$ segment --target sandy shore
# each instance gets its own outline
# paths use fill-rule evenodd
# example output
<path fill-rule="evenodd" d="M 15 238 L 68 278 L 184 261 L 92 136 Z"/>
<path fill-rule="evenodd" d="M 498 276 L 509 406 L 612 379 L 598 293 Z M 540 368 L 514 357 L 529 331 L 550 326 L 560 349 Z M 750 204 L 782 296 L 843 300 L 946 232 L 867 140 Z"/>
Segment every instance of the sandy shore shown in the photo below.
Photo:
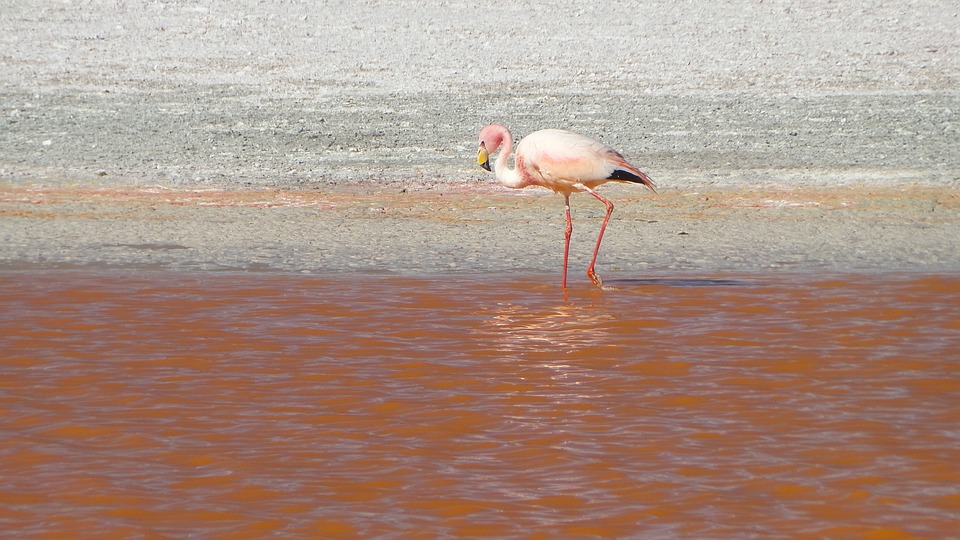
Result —
<path fill-rule="evenodd" d="M 563 201 L 547 192 L 507 192 L 475 165 L 476 131 L 490 120 L 508 123 L 519 137 L 541 127 L 563 127 L 586 133 L 616 147 L 659 181 L 659 197 L 624 185 L 603 188 L 618 206 L 598 266 L 609 277 L 682 270 L 957 271 L 960 267 L 960 136 L 956 122 L 960 106 L 960 9 L 948 1 L 836 3 L 820 0 L 796 6 L 740 1 L 719 4 L 652 2 L 630 7 L 613 4 L 379 3 L 336 9 L 297 2 L 266 6 L 251 0 L 226 6 L 208 2 L 133 4 L 122 2 L 43 2 L 5 7 L 0 21 L 0 240 L 0 268 L 100 265 L 208 270 L 361 271 L 436 273 L 459 271 L 559 272 Z M 573 201 L 576 215 L 573 272 L 582 273 L 599 223 L 600 207 L 583 196 Z"/>
<path fill-rule="evenodd" d="M 559 278 L 563 230 L 562 198 L 545 191 L 507 191 L 491 185 L 406 187 L 399 183 L 375 191 L 362 187 L 321 190 L 219 190 L 16 188 L 0 189 L 0 232 L 4 241 L 0 269 L 94 266 L 189 270 L 261 270 L 310 273 L 377 272 L 421 275 L 484 271 L 505 276 L 512 272 L 530 272 Z M 923 186 L 860 186 L 829 188 L 753 188 L 663 189 L 658 196 L 622 185 L 605 190 L 618 207 L 605 238 L 598 269 L 609 280 L 687 272 L 838 271 L 876 272 L 883 271 L 956 272 L 960 267 L 960 194 L 955 188 Z M 574 198 L 575 222 L 571 277 L 588 284 L 584 275 L 603 208 L 589 197 Z"/>

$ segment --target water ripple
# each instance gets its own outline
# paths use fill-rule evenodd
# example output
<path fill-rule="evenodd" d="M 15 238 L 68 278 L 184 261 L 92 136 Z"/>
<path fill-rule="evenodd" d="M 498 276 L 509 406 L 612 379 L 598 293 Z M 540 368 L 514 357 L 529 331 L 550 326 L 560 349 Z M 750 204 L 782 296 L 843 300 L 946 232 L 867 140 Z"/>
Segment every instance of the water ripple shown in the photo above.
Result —
<path fill-rule="evenodd" d="M 960 527 L 960 449 L 960 362 L 960 278 L 929 275 L 775 275 L 662 277 L 618 281 L 614 292 L 572 288 L 566 295 L 532 277 L 498 281 L 472 276 L 437 278 L 241 274 L 89 273 L 0 274 L 0 329 L 4 349 L 0 372 L 0 497 L 7 511 L 0 522 L 12 536 L 399 536 L 629 536 L 660 537 L 888 535 L 949 536 Z"/>

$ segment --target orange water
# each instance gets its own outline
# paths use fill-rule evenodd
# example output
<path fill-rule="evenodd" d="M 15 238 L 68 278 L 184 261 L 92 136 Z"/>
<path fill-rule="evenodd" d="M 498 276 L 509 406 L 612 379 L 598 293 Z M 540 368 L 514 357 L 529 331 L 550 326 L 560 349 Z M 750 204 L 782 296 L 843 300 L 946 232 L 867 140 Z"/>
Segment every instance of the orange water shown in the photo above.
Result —
<path fill-rule="evenodd" d="M 691 537 L 947 537 L 960 532 L 960 275 L 806 275 L 688 276 L 614 282 L 617 291 L 600 292 L 579 283 L 566 299 L 552 280 L 457 275 L 418 278 L 365 275 L 305 276 L 260 274 L 11 271 L 0 273 L 0 537 L 11 538 L 225 537 L 429 537 L 465 535 L 535 538 L 582 536 Z"/>

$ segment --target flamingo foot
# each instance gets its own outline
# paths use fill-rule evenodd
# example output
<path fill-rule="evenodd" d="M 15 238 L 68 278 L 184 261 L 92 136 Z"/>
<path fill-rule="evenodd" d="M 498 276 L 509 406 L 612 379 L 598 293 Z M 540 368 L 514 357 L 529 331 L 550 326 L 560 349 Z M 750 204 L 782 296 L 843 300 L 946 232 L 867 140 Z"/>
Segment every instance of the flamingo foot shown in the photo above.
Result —
<path fill-rule="evenodd" d="M 589 267 L 587 271 L 587 275 L 596 286 L 602 290 L 604 290 L 603 282 L 601 278 L 595 271 L 593 267 Z"/>

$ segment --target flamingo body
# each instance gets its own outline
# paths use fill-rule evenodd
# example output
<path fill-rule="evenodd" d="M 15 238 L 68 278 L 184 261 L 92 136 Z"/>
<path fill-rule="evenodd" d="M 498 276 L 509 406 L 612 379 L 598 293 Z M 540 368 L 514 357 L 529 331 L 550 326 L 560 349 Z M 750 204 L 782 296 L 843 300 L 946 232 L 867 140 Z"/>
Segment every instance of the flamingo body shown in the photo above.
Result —
<path fill-rule="evenodd" d="M 606 182 L 619 179 L 630 180 L 626 173 L 630 173 L 642 183 L 645 175 L 626 162 L 622 155 L 607 145 L 575 133 L 557 129 L 545 129 L 533 133 L 525 138 L 517 145 L 516 158 L 524 168 L 523 173 L 532 184 L 540 185 L 564 194 L 583 191 L 577 184 L 593 189 Z"/>
<path fill-rule="evenodd" d="M 583 135 L 559 129 L 545 129 L 529 134 L 517 146 L 513 169 L 509 167 L 509 158 L 512 148 L 513 139 L 508 129 L 501 125 L 493 124 L 482 128 L 479 137 L 478 164 L 490 171 L 489 156 L 502 147 L 496 162 L 495 175 L 500 182 L 511 188 L 522 188 L 534 185 L 544 187 L 564 195 L 566 206 L 566 218 L 563 287 L 566 287 L 566 272 L 572 226 L 569 198 L 572 193 L 586 191 L 606 205 L 607 212 L 599 233 L 593 258 L 587 271 L 588 276 L 597 286 L 602 288 L 602 281 L 594 268 L 602 236 L 613 210 L 612 203 L 595 192 L 595 188 L 609 181 L 640 183 L 654 191 L 656 186 L 648 176 L 626 160 L 624 156 L 609 146 Z"/>

